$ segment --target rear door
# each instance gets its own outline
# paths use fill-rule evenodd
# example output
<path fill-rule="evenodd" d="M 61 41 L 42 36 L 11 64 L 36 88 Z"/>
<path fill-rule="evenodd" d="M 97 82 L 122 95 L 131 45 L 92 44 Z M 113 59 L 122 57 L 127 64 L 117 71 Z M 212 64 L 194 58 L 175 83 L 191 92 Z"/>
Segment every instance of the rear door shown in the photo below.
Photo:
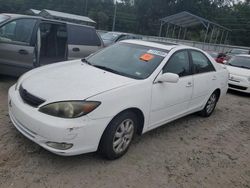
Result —
<path fill-rule="evenodd" d="M 19 75 L 23 73 L 32 68 L 33 68 L 33 64 L 36 60 L 35 53 L 35 47 L 34 36 L 36 32 L 33 31 L 38 20 L 27 18 L 22 18 L 24 19 L 19 19 L 8 22 L 0 27 L 0 73 L 5 74 L 15 75 Z"/>
<path fill-rule="evenodd" d="M 97 51 L 103 47 L 103 45 L 99 36 L 94 28 L 86 26 L 82 26 L 78 25 L 69 24 L 67 25 L 68 37 L 68 59 L 75 59 L 87 57 L 89 55 Z"/>
<path fill-rule="evenodd" d="M 196 109 L 202 107 L 206 101 L 209 95 L 211 95 L 214 90 L 215 87 L 216 89 L 216 82 L 217 78 L 216 75 L 216 71 L 213 65 L 205 54 L 199 51 L 195 50 L 189 50 L 192 61 L 193 67 L 193 74 L 194 86 L 192 99 L 190 104 L 190 108 L 192 109 Z"/>

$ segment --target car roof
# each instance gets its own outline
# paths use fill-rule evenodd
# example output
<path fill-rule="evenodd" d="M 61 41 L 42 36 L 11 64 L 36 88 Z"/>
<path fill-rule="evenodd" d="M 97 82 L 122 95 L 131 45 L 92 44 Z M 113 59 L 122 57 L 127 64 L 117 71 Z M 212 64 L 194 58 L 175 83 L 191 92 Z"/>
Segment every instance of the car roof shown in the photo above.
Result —
<path fill-rule="evenodd" d="M 141 40 L 123 40 L 125 41 L 121 41 L 121 43 L 127 43 L 140 45 L 152 47 L 154 48 L 158 48 L 163 49 L 169 51 L 178 46 L 183 46 L 185 45 L 180 45 L 166 44 L 154 42 L 145 41 Z"/>
<path fill-rule="evenodd" d="M 43 20 L 43 17 L 37 16 L 26 15 L 18 14 L 7 13 L 3 13 L 3 15 L 6 15 L 10 17 L 11 18 L 36 18 L 37 20 L 37 18 L 41 19 L 42 18 Z"/>
<path fill-rule="evenodd" d="M 16 14 L 4 13 L 1 15 L 5 15 L 9 17 L 10 17 L 10 19 L 26 18 L 41 19 L 39 20 L 54 22 L 65 24 L 75 25 L 77 26 L 81 26 L 85 27 L 94 28 L 93 26 L 86 25 L 74 23 L 72 22 L 63 21 L 54 19 L 49 19 L 39 16 L 34 16 L 28 15 Z"/>

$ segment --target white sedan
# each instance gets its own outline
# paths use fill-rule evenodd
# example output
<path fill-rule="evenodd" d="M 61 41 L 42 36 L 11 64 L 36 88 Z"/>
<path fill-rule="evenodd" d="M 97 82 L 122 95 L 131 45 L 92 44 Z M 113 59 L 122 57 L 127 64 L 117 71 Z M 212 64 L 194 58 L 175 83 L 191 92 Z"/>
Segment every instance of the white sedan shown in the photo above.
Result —
<path fill-rule="evenodd" d="M 227 68 L 230 74 L 229 79 L 229 88 L 233 90 L 235 90 L 246 93 L 250 93 L 250 55 L 238 55 L 229 60 L 229 61 L 227 64 Z"/>
<path fill-rule="evenodd" d="M 174 120 L 198 111 L 203 116 L 207 117 L 212 114 L 219 98 L 226 94 L 228 87 L 228 71 L 215 62 L 209 55 L 199 49 L 178 45 L 166 45 L 143 41 L 127 40 L 113 45 L 85 59 L 60 63 L 42 67 L 31 71 L 22 76 L 16 85 L 9 89 L 9 115 L 16 128 L 24 135 L 44 148 L 56 154 L 65 156 L 76 155 L 89 152 L 100 151 L 107 159 L 117 159 L 126 153 L 135 134 L 142 134 Z"/>

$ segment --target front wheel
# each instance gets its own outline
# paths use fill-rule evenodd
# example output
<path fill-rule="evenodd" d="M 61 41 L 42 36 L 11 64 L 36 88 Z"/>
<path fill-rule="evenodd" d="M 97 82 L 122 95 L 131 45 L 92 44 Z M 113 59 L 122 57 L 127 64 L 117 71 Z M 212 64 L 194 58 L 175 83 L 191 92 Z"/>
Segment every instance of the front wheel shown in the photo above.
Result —
<path fill-rule="evenodd" d="M 204 117 L 208 117 L 211 116 L 212 112 L 213 113 L 218 101 L 218 95 L 215 91 L 210 97 L 207 102 L 204 108 L 200 113 L 200 115 Z"/>
<path fill-rule="evenodd" d="M 133 139 L 135 133 L 136 133 L 138 122 L 136 115 L 132 112 L 127 111 L 121 114 L 114 118 L 108 126 L 103 135 L 100 143 L 99 150 L 103 155 L 105 157 L 108 159 L 113 160 L 119 158 L 124 155 L 127 151 Z"/>

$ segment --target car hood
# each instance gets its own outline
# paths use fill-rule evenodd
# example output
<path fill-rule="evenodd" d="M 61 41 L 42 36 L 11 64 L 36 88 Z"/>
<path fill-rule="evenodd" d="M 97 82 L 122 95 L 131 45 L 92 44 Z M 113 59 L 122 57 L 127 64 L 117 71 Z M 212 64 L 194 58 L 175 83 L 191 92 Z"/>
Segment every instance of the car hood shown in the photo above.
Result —
<path fill-rule="evenodd" d="M 230 74 L 237 75 L 241 76 L 248 77 L 250 76 L 250 69 L 241 68 L 227 65 L 227 68 Z"/>
<path fill-rule="evenodd" d="M 83 63 L 80 60 L 76 62 L 72 62 L 61 65 L 45 68 L 40 71 L 36 71 L 27 78 L 22 81 L 21 85 L 25 89 L 30 93 L 49 102 L 61 101 L 70 100 L 84 100 L 88 98 L 110 90 L 125 86 L 131 83 L 135 82 L 135 80 L 130 78 L 125 77 L 105 71 Z"/>

